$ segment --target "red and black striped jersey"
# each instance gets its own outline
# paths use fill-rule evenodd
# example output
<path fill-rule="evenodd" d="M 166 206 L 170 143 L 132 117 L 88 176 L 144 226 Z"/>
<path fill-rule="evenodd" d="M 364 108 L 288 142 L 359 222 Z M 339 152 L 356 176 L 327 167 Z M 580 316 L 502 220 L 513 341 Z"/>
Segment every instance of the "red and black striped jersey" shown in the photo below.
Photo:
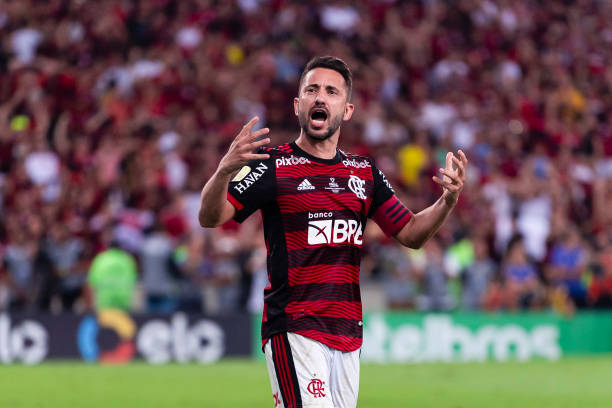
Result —
<path fill-rule="evenodd" d="M 358 349 L 362 343 L 362 308 L 359 283 L 360 255 L 363 244 L 363 232 L 368 218 L 374 219 L 384 232 L 392 237 L 408 222 L 413 213 L 398 200 L 383 173 L 375 167 L 371 159 L 338 151 L 334 159 L 321 159 L 304 152 L 294 142 L 272 149 L 261 149 L 271 157 L 267 160 L 251 162 L 236 175 L 229 186 L 228 199 L 237 209 L 235 219 L 240 223 L 258 209 L 262 211 L 266 246 L 269 286 L 265 289 L 262 329 L 263 341 L 276 334 L 289 331 L 306 336 L 336 349 L 349 352 Z"/>

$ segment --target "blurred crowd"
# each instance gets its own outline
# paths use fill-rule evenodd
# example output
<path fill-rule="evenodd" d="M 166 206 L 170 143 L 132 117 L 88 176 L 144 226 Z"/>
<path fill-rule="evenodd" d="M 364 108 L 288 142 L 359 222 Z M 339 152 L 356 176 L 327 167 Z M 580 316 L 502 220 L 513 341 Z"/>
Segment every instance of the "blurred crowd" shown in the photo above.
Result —
<path fill-rule="evenodd" d="M 134 310 L 147 312 L 200 311 L 211 314 L 237 310 L 260 311 L 267 278 L 260 216 L 254 215 L 241 226 L 233 221 L 213 231 L 200 228 L 197 219 L 201 189 L 242 124 L 257 114 L 261 125 L 270 127 L 273 146 L 294 140 L 300 129 L 291 107 L 302 67 L 314 55 L 334 55 L 343 58 L 353 70 L 355 115 L 341 130 L 341 149 L 373 157 L 409 208 L 417 212 L 432 203 L 442 191 L 430 179 L 443 164 L 446 151 L 464 149 L 470 161 L 467 184 L 455 211 L 437 235 L 419 251 L 402 248 L 368 222 L 361 278 L 384 290 L 387 307 L 420 310 L 553 310 L 570 314 L 577 308 L 612 308 L 612 205 L 612 164 L 612 2 L 604 0 L 418 0 L 311 1 L 267 0 L 96 0 L 0 0 L 0 310 L 82 312 L 92 307 L 91 287 L 114 284 L 88 278 L 94 257 L 113 247 L 131 255 L 136 265 Z"/>

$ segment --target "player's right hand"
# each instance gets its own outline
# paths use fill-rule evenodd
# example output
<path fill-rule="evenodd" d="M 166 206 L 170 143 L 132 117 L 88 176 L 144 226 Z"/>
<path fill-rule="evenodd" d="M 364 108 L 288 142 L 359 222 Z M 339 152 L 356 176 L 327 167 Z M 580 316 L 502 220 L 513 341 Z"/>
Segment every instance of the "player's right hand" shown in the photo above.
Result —
<path fill-rule="evenodd" d="M 242 129 L 229 147 L 228 151 L 221 160 L 218 167 L 219 172 L 229 175 L 240 169 L 252 160 L 264 160 L 270 157 L 268 154 L 261 154 L 253 153 L 260 147 L 270 143 L 270 138 L 265 138 L 259 141 L 255 140 L 259 137 L 269 133 L 269 128 L 263 128 L 253 132 L 250 131 L 259 120 L 257 116 L 251 119 Z"/>

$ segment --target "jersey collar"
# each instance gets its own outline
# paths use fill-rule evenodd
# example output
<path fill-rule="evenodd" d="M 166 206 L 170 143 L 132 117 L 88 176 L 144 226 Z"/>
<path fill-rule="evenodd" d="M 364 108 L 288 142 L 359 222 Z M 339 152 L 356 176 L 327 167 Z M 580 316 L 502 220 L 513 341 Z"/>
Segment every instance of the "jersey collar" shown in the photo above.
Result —
<path fill-rule="evenodd" d="M 315 162 L 331 165 L 339 163 L 342 159 L 340 151 L 336 148 L 336 156 L 331 159 L 325 159 L 314 156 L 306 152 L 299 147 L 295 142 L 291 142 L 290 145 L 292 149 L 296 154 L 307 158 Z"/>

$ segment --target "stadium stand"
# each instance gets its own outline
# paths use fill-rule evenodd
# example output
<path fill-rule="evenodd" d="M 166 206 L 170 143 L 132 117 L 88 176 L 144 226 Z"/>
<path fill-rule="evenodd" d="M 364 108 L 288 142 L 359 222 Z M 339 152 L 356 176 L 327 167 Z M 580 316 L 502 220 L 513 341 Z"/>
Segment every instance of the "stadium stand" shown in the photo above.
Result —
<path fill-rule="evenodd" d="M 299 128 L 291 108 L 302 66 L 314 55 L 331 54 L 343 58 L 353 70 L 355 115 L 341 130 L 342 150 L 374 157 L 406 204 L 418 211 L 439 196 L 439 189 L 431 180 L 449 150 L 464 149 L 470 159 L 469 180 L 453 216 L 423 251 L 403 250 L 370 223 L 366 235 L 367 254 L 362 263 L 362 278 L 367 286 L 384 290 L 387 308 L 517 310 L 554 309 L 570 314 L 577 308 L 612 308 L 612 210 L 612 108 L 612 2 L 599 0 L 533 2 L 525 0 L 397 1 L 392 0 L 295 2 L 284 0 L 158 0 L 154 1 L 0 0 L 0 310 L 38 310 L 82 313 L 92 306 L 86 282 L 93 257 L 114 243 L 137 258 L 139 277 L 136 311 L 171 312 L 177 310 L 203 311 L 210 314 L 247 309 L 256 313 L 262 307 L 261 292 L 266 283 L 265 254 L 259 217 L 213 230 L 202 230 L 197 221 L 200 191 L 236 132 L 248 118 L 257 114 L 277 145 L 294 139 Z"/>

